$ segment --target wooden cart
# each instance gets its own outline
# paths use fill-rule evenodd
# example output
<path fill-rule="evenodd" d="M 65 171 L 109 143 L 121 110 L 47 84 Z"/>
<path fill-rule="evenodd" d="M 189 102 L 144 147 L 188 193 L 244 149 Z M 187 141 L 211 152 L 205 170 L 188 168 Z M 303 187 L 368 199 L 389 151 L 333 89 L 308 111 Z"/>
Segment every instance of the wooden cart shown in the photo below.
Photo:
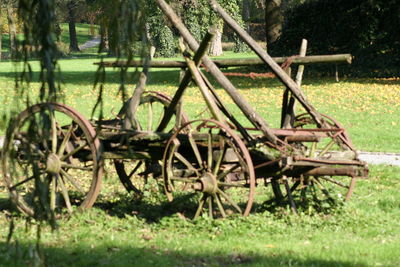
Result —
<path fill-rule="evenodd" d="M 4 179 L 12 199 L 20 210 L 29 215 L 35 215 L 34 202 L 40 199 L 39 194 L 48 196 L 49 209 L 56 214 L 73 213 L 74 207 L 87 208 L 93 205 L 100 190 L 104 159 L 113 159 L 118 176 L 127 190 L 140 195 L 149 176 L 162 181 L 166 196 L 194 218 L 204 214 L 214 217 L 225 217 L 235 213 L 248 215 L 252 209 L 257 185 L 271 185 L 277 202 L 287 202 L 293 210 L 297 209 L 296 203 L 310 197 L 315 201 L 334 203 L 349 199 L 352 194 L 357 178 L 366 177 L 368 172 L 366 163 L 359 160 L 350 139 L 345 130 L 337 121 L 316 111 L 303 94 L 298 83 L 292 80 L 273 59 L 252 40 L 250 36 L 237 25 L 214 0 L 210 1 L 214 9 L 249 45 L 265 64 L 269 66 L 286 87 L 283 99 L 281 129 L 272 129 L 266 122 L 237 91 L 230 81 L 223 75 L 217 65 L 205 55 L 213 35 L 211 30 L 199 45 L 165 1 L 156 0 L 162 10 L 180 33 L 183 40 L 181 47 L 185 60 L 186 71 L 173 98 L 158 92 L 145 92 L 145 85 L 150 61 L 144 62 L 142 74 L 132 97 L 123 107 L 114 120 L 90 122 L 72 108 L 58 103 L 45 103 L 32 106 L 18 115 L 8 129 L 3 149 L 2 164 Z M 213 118 L 190 121 L 180 105 L 184 91 L 192 80 L 197 84 Z M 254 127 L 243 127 L 224 105 L 213 86 L 199 68 L 201 63 L 226 91 Z M 294 115 L 294 103 L 301 105 L 307 113 Z M 186 51 L 185 45 L 195 52 L 192 56 Z M 146 114 L 138 114 L 142 107 L 146 107 Z"/>

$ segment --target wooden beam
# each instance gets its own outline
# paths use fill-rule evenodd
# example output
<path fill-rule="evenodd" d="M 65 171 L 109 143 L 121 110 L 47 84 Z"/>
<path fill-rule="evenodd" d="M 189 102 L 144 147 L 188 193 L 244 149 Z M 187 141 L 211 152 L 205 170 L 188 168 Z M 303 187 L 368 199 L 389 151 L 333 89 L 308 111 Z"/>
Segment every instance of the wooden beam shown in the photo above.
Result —
<path fill-rule="evenodd" d="M 292 65 L 299 65 L 322 64 L 352 64 L 352 54 L 337 54 L 335 55 L 324 55 L 304 56 L 300 56 L 293 59 Z M 233 67 L 250 66 L 261 66 L 266 64 L 262 59 L 258 58 L 243 58 L 241 59 L 230 59 L 212 60 L 218 67 L 223 68 Z M 155 68 L 186 68 L 187 66 L 186 62 L 182 60 L 152 60 L 150 63 L 150 67 Z M 106 62 L 95 62 L 94 65 L 101 65 L 105 67 L 126 67 L 128 62 L 124 61 Z M 129 67 L 143 67 L 142 61 L 138 60 L 134 60 L 130 62 Z M 289 57 L 273 57 L 272 59 L 278 64 L 284 63 Z"/>
<path fill-rule="evenodd" d="M 203 56 L 203 63 L 216 80 L 225 90 L 247 118 L 253 125 L 263 133 L 269 142 L 276 144 L 278 141 L 277 137 L 274 135 L 267 123 L 249 104 L 237 91 L 233 85 L 224 75 L 219 68 L 208 56 Z M 155 0 L 163 12 L 179 32 L 182 37 L 187 43 L 191 50 L 196 51 L 199 47 L 198 43 L 191 34 L 179 18 L 168 4 L 163 0 Z"/>
<path fill-rule="evenodd" d="M 287 74 L 269 55 L 245 30 L 243 30 L 237 22 L 214 0 L 209 0 L 210 4 L 214 11 L 218 13 L 229 26 L 241 37 L 260 58 L 270 67 L 275 74 L 281 81 L 291 92 L 295 98 L 299 101 L 304 108 L 311 116 L 319 127 L 329 128 L 329 125 L 327 125 L 319 112 L 310 104 L 298 85 L 290 78 Z"/>

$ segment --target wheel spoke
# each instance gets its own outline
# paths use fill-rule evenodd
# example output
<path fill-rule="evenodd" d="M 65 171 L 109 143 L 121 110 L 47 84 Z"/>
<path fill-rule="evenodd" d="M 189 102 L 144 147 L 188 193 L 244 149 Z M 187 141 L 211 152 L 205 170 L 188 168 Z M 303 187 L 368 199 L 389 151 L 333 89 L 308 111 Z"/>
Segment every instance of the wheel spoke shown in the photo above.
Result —
<path fill-rule="evenodd" d="M 238 187 L 242 188 L 246 186 L 247 185 L 249 184 L 245 182 L 244 183 L 242 182 L 233 183 L 225 182 L 219 182 L 218 180 L 218 186 L 225 187 Z"/>
<path fill-rule="evenodd" d="M 53 176 L 51 180 L 50 193 L 50 208 L 54 213 L 56 206 L 56 199 L 57 181 L 56 176 Z"/>
<path fill-rule="evenodd" d="M 213 218 L 213 202 L 212 204 L 213 200 L 213 197 L 211 196 L 208 197 L 208 202 L 209 216 L 212 220 Z"/>
<path fill-rule="evenodd" d="M 225 157 L 225 156 L 227 149 L 226 143 L 224 139 L 221 139 L 223 143 L 223 146 L 222 153 L 220 152 L 216 163 L 214 167 L 213 175 L 217 175 L 219 169 L 224 157 Z"/>
<path fill-rule="evenodd" d="M 147 106 L 148 106 L 147 123 L 148 123 L 147 128 L 148 131 L 152 131 L 153 123 L 153 111 L 152 102 L 149 102 Z"/>
<path fill-rule="evenodd" d="M 45 154 L 39 149 L 31 142 L 21 135 L 20 134 L 16 134 L 15 138 L 19 140 L 23 143 L 28 147 L 29 147 L 33 150 L 39 154 L 39 156 L 44 157 L 45 157 Z"/>
<path fill-rule="evenodd" d="M 63 139 L 57 154 L 60 157 L 64 152 L 67 144 L 70 139 L 74 126 L 73 123 L 71 123 Z"/>
<path fill-rule="evenodd" d="M 207 161 L 207 170 L 210 171 L 212 170 L 213 152 L 213 148 L 212 135 L 211 129 L 209 129 L 207 141 L 208 150 Z"/>
<path fill-rule="evenodd" d="M 189 169 L 193 171 L 197 174 L 198 174 L 198 170 L 194 168 L 188 160 L 178 152 L 174 152 L 175 157 L 181 162 Z"/>
<path fill-rule="evenodd" d="M 93 168 L 87 167 L 75 166 L 77 165 L 70 164 L 63 162 L 62 161 L 61 166 L 62 168 L 75 169 L 83 170 L 88 171 L 93 171 Z"/>
<path fill-rule="evenodd" d="M 202 160 L 201 155 L 190 131 L 188 134 L 188 138 L 191 146 L 196 158 L 199 165 L 199 168 L 201 168 L 203 167 L 203 163 Z"/>
<path fill-rule="evenodd" d="M 72 213 L 73 211 L 69 196 L 68 191 L 64 183 L 60 177 L 58 176 L 57 175 L 57 179 L 61 189 L 63 197 L 69 213 Z"/>
<path fill-rule="evenodd" d="M 57 129 L 55 115 L 53 110 L 50 111 L 51 127 L 51 134 L 52 152 L 55 153 L 57 152 Z"/>
<path fill-rule="evenodd" d="M 314 178 L 313 180 L 317 186 L 327 198 L 328 198 L 332 201 L 334 201 L 334 197 L 333 199 L 328 191 L 318 179 L 319 178 L 315 177 Z"/>
<path fill-rule="evenodd" d="M 201 199 L 200 199 L 198 207 L 195 214 L 194 219 L 197 219 L 200 215 L 202 212 L 205 202 L 207 199 L 207 198 L 206 194 L 203 194 Z"/>
<path fill-rule="evenodd" d="M 239 165 L 241 164 L 237 163 L 236 164 L 227 170 L 221 173 L 217 176 L 217 180 L 220 180 L 225 177 L 230 173 L 231 173 L 236 169 L 241 166 Z"/>
<path fill-rule="evenodd" d="M 64 160 L 78 152 L 86 146 L 88 145 L 86 144 L 88 144 L 86 140 L 85 139 L 84 143 L 83 143 L 70 152 L 64 155 L 59 159 Z"/>
<path fill-rule="evenodd" d="M 218 195 L 216 194 L 214 194 L 214 198 L 220 211 L 223 218 L 226 218 L 227 217 L 225 211 Z"/>
<path fill-rule="evenodd" d="M 218 188 L 218 193 L 224 197 L 238 212 L 242 214 L 242 211 L 240 207 L 228 196 L 225 192 Z"/>
<path fill-rule="evenodd" d="M 20 182 L 19 182 L 8 189 L 11 191 L 15 190 L 17 187 L 21 185 L 34 179 L 35 177 L 35 175 L 34 175 L 30 177 Z"/>
<path fill-rule="evenodd" d="M 130 179 L 131 179 L 132 175 L 142 166 L 143 162 L 144 161 L 139 161 L 132 171 L 128 174 L 127 178 Z"/>
<path fill-rule="evenodd" d="M 61 169 L 61 173 L 62 177 L 67 179 L 80 193 L 85 194 L 85 191 L 83 189 L 75 179 L 69 174 L 65 171 L 66 170 Z"/>
<path fill-rule="evenodd" d="M 172 177 L 168 179 L 172 181 L 177 181 L 187 183 L 195 183 L 197 182 L 197 178 L 190 179 L 190 178 L 175 177 Z"/>
<path fill-rule="evenodd" d="M 341 182 L 329 177 L 327 177 L 321 176 L 323 177 L 318 177 L 320 178 L 335 184 L 339 186 L 344 188 L 349 189 L 349 186 Z"/>

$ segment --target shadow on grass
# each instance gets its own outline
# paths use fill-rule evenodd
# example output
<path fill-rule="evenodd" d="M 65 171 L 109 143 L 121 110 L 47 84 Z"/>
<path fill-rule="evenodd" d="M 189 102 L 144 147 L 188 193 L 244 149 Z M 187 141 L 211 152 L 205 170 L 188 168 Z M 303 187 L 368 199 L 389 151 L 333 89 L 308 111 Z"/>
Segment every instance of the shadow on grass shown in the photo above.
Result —
<path fill-rule="evenodd" d="M 360 263 L 355 264 L 339 261 L 331 261 L 316 259 L 309 259 L 299 258 L 293 255 L 274 252 L 266 253 L 262 255 L 250 253 L 226 253 L 215 251 L 212 253 L 191 253 L 184 249 L 175 250 L 168 248 L 159 247 L 155 245 L 147 245 L 142 247 L 138 244 L 134 246 L 125 246 L 117 245 L 119 242 L 108 244 L 100 243 L 94 244 L 90 247 L 80 245 L 76 246 L 70 246 L 64 243 L 64 247 L 46 246 L 42 245 L 37 254 L 41 255 L 41 260 L 35 256 L 37 251 L 34 246 L 23 243 L 9 245 L 4 242 L 0 242 L 0 260 L 3 266 L 114 266 L 239 266 L 322 266 L 326 267 L 333 266 L 342 266 L 346 267 L 355 266 L 365 266 Z M 34 265 L 34 263 L 43 263 L 40 265 Z"/>
<path fill-rule="evenodd" d="M 145 197 L 141 199 L 136 198 L 132 195 L 118 193 L 112 197 L 120 200 L 116 201 L 106 199 L 98 198 L 93 208 L 99 208 L 111 216 L 115 216 L 121 218 L 125 218 L 126 215 L 134 215 L 145 220 L 148 223 L 157 223 L 165 217 L 170 217 L 177 214 L 191 218 L 193 217 L 197 207 L 197 202 L 194 201 L 192 197 L 195 193 L 175 198 L 173 202 L 169 202 L 165 199 L 153 200 L 154 196 L 158 198 L 166 198 L 157 194 L 148 198 Z"/>

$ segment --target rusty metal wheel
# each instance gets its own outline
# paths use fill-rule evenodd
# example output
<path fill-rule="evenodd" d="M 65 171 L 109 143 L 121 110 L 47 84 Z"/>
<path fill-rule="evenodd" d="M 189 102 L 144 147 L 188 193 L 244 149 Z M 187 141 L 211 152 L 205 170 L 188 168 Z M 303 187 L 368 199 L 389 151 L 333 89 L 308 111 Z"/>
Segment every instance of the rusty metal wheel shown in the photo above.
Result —
<path fill-rule="evenodd" d="M 271 180 L 271 183 L 275 199 L 279 203 L 290 201 L 288 191 L 289 191 L 297 205 L 309 206 L 311 202 L 313 206 L 326 207 L 331 207 L 341 202 L 349 200 L 352 195 L 356 182 L 356 177 L 338 176 L 307 176 L 291 178 L 281 177 Z M 293 146 L 300 147 L 303 152 L 305 157 L 312 158 L 320 157 L 318 158 L 334 159 L 335 154 L 343 156 L 347 154 L 351 159 L 355 159 L 357 155 L 351 140 L 349 136 L 341 124 L 331 117 L 321 114 L 331 128 L 341 130 L 336 132 L 332 132 L 333 136 L 328 138 L 321 145 L 320 149 L 317 142 L 305 143 L 299 142 Z M 298 129 L 316 129 L 317 127 L 315 122 L 308 113 L 297 115 L 293 126 Z M 327 152 L 330 150 L 334 152 Z"/>
<path fill-rule="evenodd" d="M 221 123 L 213 120 L 196 120 L 185 124 L 170 138 L 165 149 L 163 160 L 163 175 L 165 191 L 168 200 L 181 205 L 183 210 L 190 212 L 189 217 L 196 218 L 203 214 L 208 214 L 209 217 L 226 217 L 234 213 L 246 216 L 250 213 L 253 203 L 255 187 L 255 177 L 253 165 L 248 149 L 240 138 L 233 130 Z"/>
<path fill-rule="evenodd" d="M 287 177 L 289 178 L 284 177 L 279 180 L 273 180 L 271 183 L 275 197 L 275 201 L 279 204 L 289 204 L 295 207 L 301 207 L 304 209 L 314 209 L 318 211 L 326 211 L 337 206 L 342 204 L 345 201 L 349 200 L 353 192 L 357 178 L 353 177 L 333 176 L 307 176 L 305 177 Z M 289 190 L 291 196 L 288 195 Z"/>
<path fill-rule="evenodd" d="M 101 143 L 96 137 L 95 131 L 89 122 L 79 113 L 66 105 L 55 103 L 44 103 L 32 106 L 20 113 L 10 125 L 4 143 L 2 158 L 2 166 L 4 179 L 12 200 L 21 211 L 30 216 L 36 216 L 37 207 L 44 204 L 43 200 L 48 203 L 48 210 L 54 213 L 56 217 L 74 212 L 74 205 L 82 209 L 92 207 L 100 191 L 103 168 L 101 153 Z M 37 198 L 40 193 L 42 198 Z"/>
<path fill-rule="evenodd" d="M 342 131 L 336 136 L 337 142 L 340 142 L 344 144 L 344 148 L 352 150 L 354 150 L 354 146 L 352 142 L 350 137 L 345 129 L 338 121 L 328 115 L 322 114 L 321 115 L 329 125 L 333 128 L 342 129 Z M 294 128 L 303 128 L 301 129 L 308 128 L 317 128 L 317 126 L 315 122 L 312 118 L 308 113 L 304 113 L 296 116 L 294 123 Z"/>
<path fill-rule="evenodd" d="M 161 173 L 161 164 L 157 161 L 140 160 L 118 159 L 113 161 L 114 163 L 118 177 L 127 191 L 141 195 L 148 180 L 149 176 L 158 177 Z M 169 96 L 159 92 L 149 91 L 142 95 L 139 107 L 135 114 L 136 116 L 135 123 L 136 129 L 146 131 L 156 131 L 167 108 L 172 100 Z M 170 132 L 175 129 L 175 130 L 183 124 L 188 122 L 187 114 L 181 112 L 179 116 L 177 110 L 175 115 L 164 132 Z M 123 107 L 119 113 L 122 119 L 128 105 L 129 100 Z M 177 115 L 181 119 L 177 120 Z"/>

